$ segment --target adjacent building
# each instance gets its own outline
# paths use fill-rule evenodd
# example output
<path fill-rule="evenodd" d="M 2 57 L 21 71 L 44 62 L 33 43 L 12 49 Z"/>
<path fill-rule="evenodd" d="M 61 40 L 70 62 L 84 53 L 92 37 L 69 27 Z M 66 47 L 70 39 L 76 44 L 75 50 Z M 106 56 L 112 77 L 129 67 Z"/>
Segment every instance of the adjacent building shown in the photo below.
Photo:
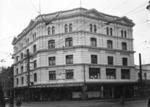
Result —
<path fill-rule="evenodd" d="M 133 29 L 132 29 L 135 24 L 131 20 L 126 17 L 120 17 L 114 16 L 99 12 L 95 9 L 75 8 L 75 9 L 47 14 L 43 14 L 38 16 L 34 19 L 30 21 L 29 25 L 16 37 L 14 39 L 12 43 L 14 47 L 14 82 L 15 94 L 22 96 L 23 99 L 26 100 L 28 95 L 28 88 L 30 88 L 30 96 L 31 100 L 49 100 L 78 99 L 82 94 L 84 98 L 94 98 L 98 99 L 111 98 L 119 98 L 123 94 L 127 97 L 132 97 L 136 96 L 135 92 L 133 91 L 137 89 L 137 79 L 135 73 L 134 59 L 133 38 Z M 27 53 L 31 54 L 30 55 L 30 71 L 28 71 L 27 66 Z M 30 80 L 28 83 L 28 73 L 30 73 Z M 27 86 L 30 81 L 30 87 Z"/>

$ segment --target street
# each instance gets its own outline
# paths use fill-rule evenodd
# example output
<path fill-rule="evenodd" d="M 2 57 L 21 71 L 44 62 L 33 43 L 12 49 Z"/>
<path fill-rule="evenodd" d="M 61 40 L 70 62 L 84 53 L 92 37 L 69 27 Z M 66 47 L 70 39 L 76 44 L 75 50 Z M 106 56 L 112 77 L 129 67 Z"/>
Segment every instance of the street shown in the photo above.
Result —
<path fill-rule="evenodd" d="M 115 101 L 102 101 L 98 100 L 82 101 L 61 101 L 45 102 L 35 102 L 27 103 L 23 103 L 21 107 L 147 107 L 148 102 L 147 98 L 146 100 L 140 100 L 130 101 L 126 101 L 124 105 L 122 105 L 118 102 L 120 101 L 113 102 Z M 8 105 L 5 107 L 9 107 Z M 16 107 L 15 105 L 14 107 Z"/>

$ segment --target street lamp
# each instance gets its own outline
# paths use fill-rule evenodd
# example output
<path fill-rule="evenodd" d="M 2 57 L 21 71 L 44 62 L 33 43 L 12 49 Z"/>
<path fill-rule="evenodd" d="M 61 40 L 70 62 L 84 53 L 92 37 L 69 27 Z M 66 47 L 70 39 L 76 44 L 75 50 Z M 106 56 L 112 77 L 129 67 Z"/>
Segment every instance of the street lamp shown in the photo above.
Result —
<path fill-rule="evenodd" d="M 149 0 L 149 5 L 145 8 L 148 9 L 150 12 L 150 2 Z"/>

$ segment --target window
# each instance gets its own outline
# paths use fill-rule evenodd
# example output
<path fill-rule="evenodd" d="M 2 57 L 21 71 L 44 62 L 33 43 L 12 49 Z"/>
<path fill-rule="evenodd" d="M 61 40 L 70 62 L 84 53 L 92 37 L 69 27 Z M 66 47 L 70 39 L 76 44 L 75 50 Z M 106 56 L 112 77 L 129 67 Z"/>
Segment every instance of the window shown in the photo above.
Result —
<path fill-rule="evenodd" d="M 23 53 L 21 53 L 21 59 L 23 59 Z"/>
<path fill-rule="evenodd" d="M 127 34 L 125 30 L 124 32 L 124 37 L 125 39 Z"/>
<path fill-rule="evenodd" d="M 56 71 L 49 71 L 49 80 L 56 80 Z"/>
<path fill-rule="evenodd" d="M 54 65 L 55 65 L 55 57 L 49 57 L 49 66 Z"/>
<path fill-rule="evenodd" d="M 33 40 L 37 39 L 36 38 L 36 33 L 37 32 L 33 33 Z"/>
<path fill-rule="evenodd" d="M 69 24 L 69 32 L 72 32 L 72 24 Z"/>
<path fill-rule="evenodd" d="M 21 66 L 21 73 L 23 73 L 23 66 Z"/>
<path fill-rule="evenodd" d="M 16 62 L 20 61 L 19 60 L 19 56 L 16 56 Z"/>
<path fill-rule="evenodd" d="M 35 59 L 33 62 L 34 69 L 37 68 L 37 61 Z"/>
<path fill-rule="evenodd" d="M 122 38 L 126 38 L 127 36 L 127 32 L 123 30 L 121 30 L 121 36 Z"/>
<path fill-rule="evenodd" d="M 110 29 L 110 35 L 112 36 L 113 35 L 113 31 L 111 27 Z"/>
<path fill-rule="evenodd" d="M 97 27 L 98 26 L 94 25 L 94 33 L 98 32 L 97 31 Z"/>
<path fill-rule="evenodd" d="M 48 49 L 56 48 L 55 47 L 55 40 L 49 40 L 48 43 Z"/>
<path fill-rule="evenodd" d="M 97 64 L 97 55 L 91 55 L 91 63 L 93 64 Z"/>
<path fill-rule="evenodd" d="M 34 75 L 34 82 L 37 82 L 37 73 L 34 73 L 33 77 Z"/>
<path fill-rule="evenodd" d="M 21 77 L 21 81 L 23 85 L 24 83 L 24 77 Z"/>
<path fill-rule="evenodd" d="M 113 29 L 108 27 L 106 29 L 106 33 L 107 35 L 111 35 L 112 37 L 113 33 Z"/>
<path fill-rule="evenodd" d="M 50 30 L 51 30 L 49 26 L 47 29 L 48 36 L 49 34 L 50 36 Z"/>
<path fill-rule="evenodd" d="M 146 81 L 147 77 L 147 74 L 145 72 L 144 74 L 144 78 Z"/>
<path fill-rule="evenodd" d="M 92 38 L 90 39 L 91 45 L 92 47 L 96 47 L 97 46 L 97 42 L 96 38 Z"/>
<path fill-rule="evenodd" d="M 122 43 L 122 50 L 127 50 L 127 43 L 123 42 Z"/>
<path fill-rule="evenodd" d="M 65 33 L 68 33 L 68 25 L 66 24 L 64 28 L 65 29 Z"/>
<path fill-rule="evenodd" d="M 69 47 L 73 46 L 73 42 L 71 36 L 70 38 L 66 38 L 65 41 L 65 46 L 68 47 Z"/>
<path fill-rule="evenodd" d="M 36 50 L 36 45 L 34 45 L 33 47 L 33 51 L 35 54 Z"/>
<path fill-rule="evenodd" d="M 109 35 L 109 28 L 107 26 L 106 30 L 106 34 Z"/>
<path fill-rule="evenodd" d="M 74 74 L 73 70 L 66 70 L 66 79 L 73 79 L 74 75 Z"/>
<path fill-rule="evenodd" d="M 92 29 L 92 24 L 90 24 L 90 32 L 92 32 L 93 28 Z"/>
<path fill-rule="evenodd" d="M 107 40 L 107 48 L 112 49 L 113 47 L 113 42 L 111 40 Z"/>
<path fill-rule="evenodd" d="M 112 56 L 108 56 L 108 65 L 113 65 L 113 57 Z"/>
<path fill-rule="evenodd" d="M 106 75 L 107 79 L 116 79 L 116 70 L 115 69 L 107 68 L 106 69 Z"/>
<path fill-rule="evenodd" d="M 16 82 L 17 86 L 19 83 L 19 79 L 17 77 Z"/>
<path fill-rule="evenodd" d="M 130 79 L 130 70 L 128 69 L 121 69 L 121 79 Z"/>
<path fill-rule="evenodd" d="M 55 27 L 53 25 L 52 30 L 52 34 L 55 34 Z"/>
<path fill-rule="evenodd" d="M 16 76 L 18 73 L 18 68 L 16 68 Z"/>
<path fill-rule="evenodd" d="M 29 38 L 26 39 L 26 44 L 30 43 L 29 42 Z"/>
<path fill-rule="evenodd" d="M 100 79 L 100 68 L 89 68 L 89 79 Z"/>
<path fill-rule="evenodd" d="M 73 64 L 73 55 L 67 55 L 66 58 L 66 64 Z"/>
<path fill-rule="evenodd" d="M 121 37 L 124 37 L 123 30 L 121 30 Z"/>
<path fill-rule="evenodd" d="M 128 64 L 128 59 L 126 58 L 122 58 L 122 64 L 123 66 L 127 66 Z"/>

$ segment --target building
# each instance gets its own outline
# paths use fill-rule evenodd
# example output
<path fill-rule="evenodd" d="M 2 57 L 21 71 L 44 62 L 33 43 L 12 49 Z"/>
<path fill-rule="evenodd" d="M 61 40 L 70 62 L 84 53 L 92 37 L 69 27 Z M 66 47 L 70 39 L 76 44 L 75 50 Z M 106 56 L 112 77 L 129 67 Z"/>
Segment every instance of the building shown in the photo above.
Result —
<path fill-rule="evenodd" d="M 21 95 L 25 101 L 27 98 L 30 91 L 30 100 L 49 100 L 78 99 L 82 95 L 83 99 L 86 98 L 90 99 L 93 98 L 99 99 L 110 98 L 119 98 L 124 93 L 128 97 L 134 97 L 134 90 L 137 86 L 137 81 L 135 73 L 134 59 L 133 40 L 133 33 L 132 28 L 135 24 L 131 20 L 126 17 L 121 17 L 113 16 L 106 14 L 100 12 L 95 9 L 75 8 L 75 9 L 47 14 L 39 15 L 35 19 L 30 21 L 29 25 L 16 37 L 14 39 L 12 43 L 14 47 L 14 52 L 13 57 L 15 58 L 14 63 L 14 86 L 16 95 Z M 27 53 L 29 53 L 30 59 L 30 72 L 28 72 L 27 67 Z M 28 78 L 28 73 L 30 73 L 30 78 Z M 30 82 L 30 86 L 26 83 Z"/>
<path fill-rule="evenodd" d="M 143 96 L 149 97 L 150 93 L 150 64 L 142 64 L 142 84 Z M 137 76 L 137 79 L 140 80 L 140 68 L 137 64 L 135 67 L 135 68 Z"/>
<path fill-rule="evenodd" d="M 13 95 L 13 66 L 7 68 L 3 68 L 3 66 L 0 71 L 0 81 L 4 94 L 5 97 L 12 97 Z"/>

